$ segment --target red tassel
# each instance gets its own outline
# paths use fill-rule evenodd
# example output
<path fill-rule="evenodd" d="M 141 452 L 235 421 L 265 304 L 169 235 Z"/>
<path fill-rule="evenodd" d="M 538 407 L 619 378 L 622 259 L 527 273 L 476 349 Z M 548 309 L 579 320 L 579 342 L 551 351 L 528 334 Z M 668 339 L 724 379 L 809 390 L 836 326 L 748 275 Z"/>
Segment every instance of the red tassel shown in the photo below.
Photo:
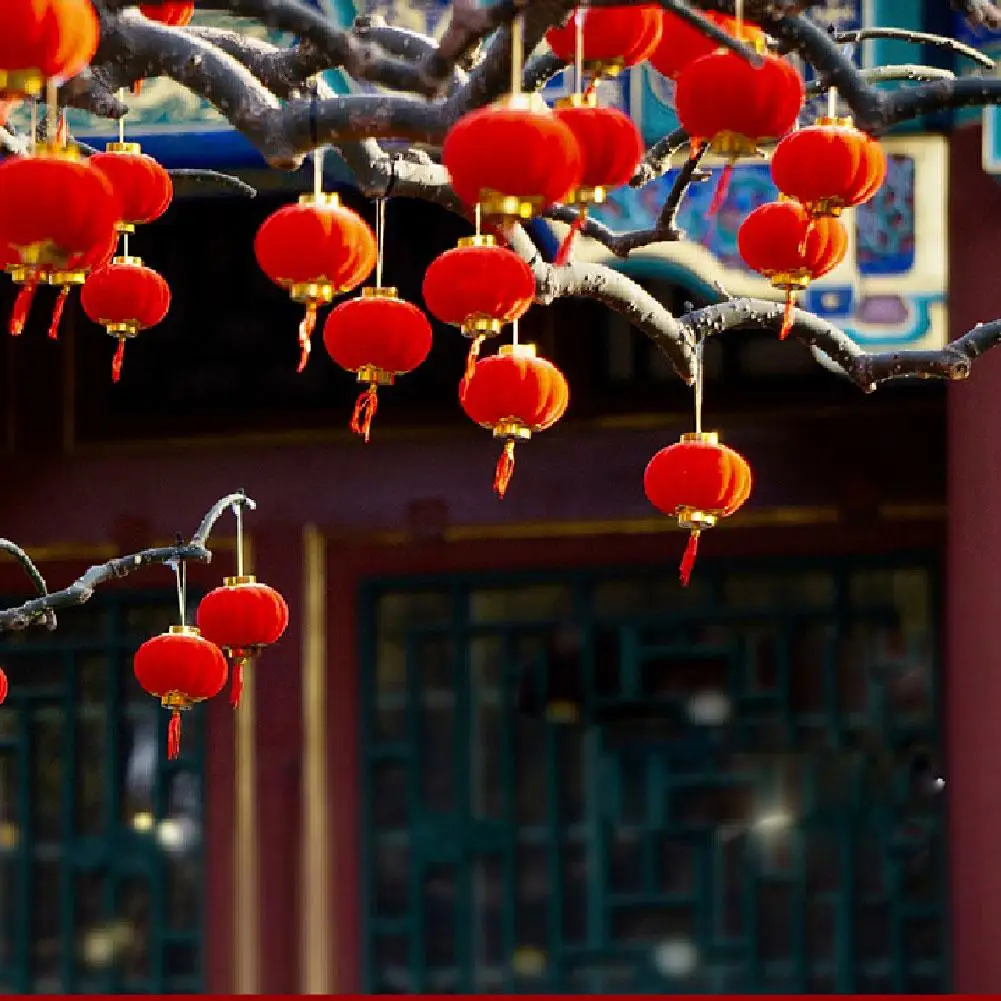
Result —
<path fill-rule="evenodd" d="M 601 78 L 601 73 L 595 73 L 590 80 L 584 92 L 585 99 L 589 99 L 596 90 Z"/>
<path fill-rule="evenodd" d="M 700 530 L 696 530 L 691 531 L 679 568 L 679 576 L 682 586 L 689 586 L 691 576 L 696 560 Z"/>
<path fill-rule="evenodd" d="M 124 358 L 125 346 L 125 338 L 119 337 L 118 344 L 112 362 L 112 381 L 117 384 L 120 380 Z"/>
<path fill-rule="evenodd" d="M 710 217 L 715 216 L 725 203 L 728 193 L 734 169 L 734 162 L 728 162 L 724 168 L 720 179 L 713 196 L 708 213 Z"/>
<path fill-rule="evenodd" d="M 779 340 L 785 340 L 793 325 L 796 305 L 794 296 L 792 291 L 788 290 L 786 294 L 785 306 L 783 314 L 783 319 L 779 334 Z"/>
<path fill-rule="evenodd" d="M 11 313 L 9 331 L 12 336 L 18 336 L 22 333 L 31 308 L 38 283 L 38 278 L 33 276 L 28 278 L 18 293 Z"/>
<path fill-rule="evenodd" d="M 503 500 L 513 475 L 515 467 L 515 458 L 514 454 L 515 444 L 515 439 L 508 439 L 505 444 L 495 470 L 493 488 L 498 497 Z"/>
<path fill-rule="evenodd" d="M 232 663 L 232 680 L 230 696 L 230 704 L 234 709 L 238 708 L 243 689 L 243 673 L 246 662 L 246 658 L 238 653 Z"/>
<path fill-rule="evenodd" d="M 374 382 L 358 396 L 350 422 L 350 430 L 355 433 L 364 437 L 366 443 L 370 441 L 371 424 L 378 408 L 377 386 Z"/>
<path fill-rule="evenodd" d="M 181 728 L 181 715 L 179 710 L 173 709 L 168 726 L 168 759 L 173 760 L 178 759 L 180 752 Z"/>
<path fill-rule="evenodd" d="M 60 323 L 68 296 L 69 292 L 69 286 L 62 286 L 58 295 L 54 306 L 48 334 L 49 339 L 58 340 L 58 332 Z"/>
<path fill-rule="evenodd" d="M 317 305 L 311 301 L 307 306 L 305 315 L 299 326 L 299 336 L 300 356 L 297 372 L 301 373 L 305 368 L 311 353 L 311 339 L 317 323 Z"/>
<path fill-rule="evenodd" d="M 565 266 L 568 262 L 570 258 L 575 238 L 582 228 L 587 216 L 586 208 L 582 207 L 577 217 L 571 225 L 569 230 L 560 246 L 554 261 L 554 266 L 559 267 Z"/>
<path fill-rule="evenodd" d="M 132 95 L 138 97 L 142 94 L 144 80 L 138 79 L 132 84 L 131 91 Z"/>
<path fill-rule="evenodd" d="M 460 397 L 464 394 L 465 388 L 472 377 L 481 349 L 483 343 L 485 339 L 483 335 L 479 335 L 473 339 L 467 357 L 465 371 L 460 387 Z"/>

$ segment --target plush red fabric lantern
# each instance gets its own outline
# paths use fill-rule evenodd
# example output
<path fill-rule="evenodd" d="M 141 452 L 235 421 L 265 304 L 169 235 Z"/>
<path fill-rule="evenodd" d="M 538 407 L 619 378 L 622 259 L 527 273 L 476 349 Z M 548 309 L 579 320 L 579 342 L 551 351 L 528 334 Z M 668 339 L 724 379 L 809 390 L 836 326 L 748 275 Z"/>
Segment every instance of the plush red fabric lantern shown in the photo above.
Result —
<path fill-rule="evenodd" d="M 476 109 L 462 117 L 445 136 L 442 152 L 442 162 L 449 172 L 455 193 L 469 205 L 480 204 L 484 215 L 514 218 L 528 218 L 553 203 L 561 201 L 579 185 L 582 167 L 581 152 L 572 132 L 546 105 L 539 95 L 513 95 L 489 107 Z"/>
<path fill-rule="evenodd" d="M 99 22 L 91 0 L 3 0 L 0 37 L 0 98 L 34 97 L 40 95 L 46 80 L 53 79 L 60 83 L 78 74 L 93 58 L 99 42 Z"/>
<path fill-rule="evenodd" d="M 827 118 L 818 119 L 816 125 L 791 132 L 778 144 L 771 161 L 772 177 L 780 191 L 804 204 L 814 216 L 839 216 L 843 209 L 863 204 L 872 198 L 885 180 L 887 169 L 886 155 L 878 141 L 854 127 L 850 118 Z"/>
<path fill-rule="evenodd" d="M 462 238 L 457 247 L 443 253 L 432 262 L 425 275 L 422 292 L 427 309 L 440 321 L 459 327 L 464 335 L 472 339 L 467 365 L 467 374 L 475 361 L 484 338 L 499 334 L 504 325 L 520 318 L 532 304 L 535 293 L 535 280 L 530 266 L 514 251 L 497 245 L 496 239 L 488 234 Z"/>
<path fill-rule="evenodd" d="M 1 667 L 0 670 L 0 704 L 3 704 L 6 700 L 9 689 L 8 677 Z"/>
<path fill-rule="evenodd" d="M 662 29 L 662 8 L 654 5 L 636 6 L 577 8 L 565 25 L 548 29 L 545 38 L 554 54 L 563 61 L 573 63 L 576 56 L 577 18 L 583 18 L 581 31 L 584 66 L 591 72 L 613 75 L 623 68 L 635 65 L 647 59 L 660 40 Z"/>
<path fill-rule="evenodd" d="M 92 321 L 104 326 L 108 334 L 119 339 L 112 365 L 112 380 L 117 383 L 120 378 L 126 340 L 136 337 L 141 330 L 154 326 L 163 320 L 169 309 L 171 298 L 169 286 L 158 272 L 145 266 L 139 257 L 117 257 L 109 264 L 91 274 L 84 285 L 80 298 L 84 310 Z"/>
<path fill-rule="evenodd" d="M 168 759 L 179 757 L 181 733 L 181 712 L 190 709 L 193 705 L 219 694 L 227 681 L 228 665 L 221 650 L 202 636 L 196 627 L 175 625 L 167 632 L 147 640 L 137 651 L 134 658 L 134 674 L 141 687 L 150 694 L 160 699 L 163 706 L 171 712 L 168 734 Z"/>
<path fill-rule="evenodd" d="M 372 421 L 378 406 L 378 385 L 393 385 L 396 376 L 410 372 L 423 362 L 431 349 L 432 329 L 424 313 L 416 306 L 399 298 L 396 289 L 385 287 L 364 288 L 359 297 L 340 304 L 329 313 L 324 327 L 323 342 L 330 357 L 344 369 L 356 373 L 358 382 L 369 384 L 358 397 L 350 423 L 351 430 L 369 442 Z"/>
<path fill-rule="evenodd" d="M 289 609 L 282 595 L 274 589 L 257 581 L 253 575 L 226 577 L 222 586 L 208 593 L 200 602 L 197 612 L 197 625 L 204 637 L 221 648 L 230 660 L 232 667 L 231 706 L 238 707 L 242 689 L 244 668 L 251 658 L 278 640 L 284 633 L 289 621 Z"/>
<path fill-rule="evenodd" d="M 121 220 L 117 227 L 120 232 L 133 232 L 136 225 L 152 222 L 164 214 L 171 202 L 173 194 L 173 185 L 169 172 L 153 158 L 143 153 L 139 143 L 109 143 L 104 153 L 97 153 L 90 157 L 90 164 L 102 171 L 109 180 L 119 199 Z"/>
<path fill-rule="evenodd" d="M 691 533 L 678 571 L 682 584 L 688 585 L 697 554 L 698 539 L 702 530 L 713 527 L 719 519 L 731 515 L 747 501 L 752 487 L 752 474 L 749 464 L 739 453 L 720 443 L 717 432 L 696 432 L 680 436 L 680 441 L 657 452 L 647 465 L 644 476 L 645 493 L 652 505 L 668 516 L 677 518 L 679 526 Z"/>
<path fill-rule="evenodd" d="M 792 324 L 795 301 L 794 292 L 804 290 L 811 281 L 830 272 L 844 259 L 847 249 L 847 234 L 839 221 L 831 217 L 813 218 L 808 210 L 795 201 L 785 200 L 760 206 L 748 215 L 738 231 L 738 248 L 742 258 L 749 267 L 768 278 L 773 286 L 786 292 L 786 306 L 779 338 L 785 339 Z"/>
<path fill-rule="evenodd" d="M 663 28 L 659 42 L 648 58 L 651 65 L 666 77 L 673 79 L 691 62 L 720 48 L 719 44 L 686 20 L 667 10 L 663 10 Z M 738 31 L 736 17 L 713 11 L 700 11 L 703 17 L 732 36 L 749 44 L 760 51 L 764 50 L 766 38 L 763 32 L 756 24 L 743 20 Z"/>
<path fill-rule="evenodd" d="M 300 357 L 298 371 L 303 371 L 308 360 L 319 306 L 330 303 L 336 296 L 355 288 L 369 276 L 376 264 L 377 250 L 374 232 L 359 215 L 343 205 L 336 194 L 321 194 L 318 200 L 314 195 L 301 195 L 298 204 L 285 206 L 268 217 L 257 231 L 254 248 L 259 265 L 272 281 L 289 291 L 291 299 L 306 306 L 306 314 L 299 328 Z"/>
<path fill-rule="evenodd" d="M 504 439 L 504 446 L 495 471 L 494 490 L 503 499 L 514 471 L 514 448 L 517 440 L 528 440 L 533 433 L 548 429 L 565 414 L 569 399 L 569 389 L 566 378 L 558 368 L 546 359 L 537 356 L 534 344 L 503 344 L 497 355 L 479 360 L 470 374 L 460 382 L 459 398 L 463 410 L 474 422 L 493 431 L 494 437 Z"/>
<path fill-rule="evenodd" d="M 139 4 L 139 10 L 145 17 L 168 26 L 177 27 L 183 27 L 191 22 L 195 9 L 195 3 L 190 0 L 186 2 L 179 2 L 179 0 L 164 0 L 164 2 L 152 2 Z"/>

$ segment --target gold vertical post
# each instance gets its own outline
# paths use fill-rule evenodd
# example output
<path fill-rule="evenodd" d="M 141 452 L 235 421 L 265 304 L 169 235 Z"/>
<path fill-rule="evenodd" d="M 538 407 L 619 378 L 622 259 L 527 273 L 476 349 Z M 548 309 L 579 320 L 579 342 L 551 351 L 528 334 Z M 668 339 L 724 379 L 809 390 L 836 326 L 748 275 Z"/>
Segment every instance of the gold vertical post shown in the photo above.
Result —
<path fill-rule="evenodd" d="M 238 709 L 234 711 L 235 751 L 235 820 L 233 836 L 234 894 L 234 993 L 239 994 L 260 994 L 260 877 L 256 785 L 256 671 L 244 670 L 244 685 Z M 244 563 L 246 573 L 253 573 L 253 551 L 251 539 L 244 538 Z"/>
<path fill-rule="evenodd" d="M 326 621 L 325 538 L 315 525 L 306 525 L 303 534 L 303 559 L 302 716 L 303 730 L 302 815 L 303 837 L 300 920 L 301 969 L 302 973 L 301 994 L 327 994 L 337 989 L 332 974 L 332 956 L 336 947 L 336 931 L 330 900 L 329 860 L 332 850 L 329 821 L 326 734 Z"/>

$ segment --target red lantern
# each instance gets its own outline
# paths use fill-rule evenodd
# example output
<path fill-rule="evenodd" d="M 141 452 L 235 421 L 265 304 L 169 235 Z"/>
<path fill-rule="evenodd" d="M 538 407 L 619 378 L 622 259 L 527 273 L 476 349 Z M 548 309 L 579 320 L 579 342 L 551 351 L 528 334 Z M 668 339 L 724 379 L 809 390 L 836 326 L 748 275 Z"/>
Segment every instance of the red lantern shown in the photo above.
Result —
<path fill-rule="evenodd" d="M 154 158 L 142 153 L 140 143 L 109 143 L 105 152 L 92 155 L 89 162 L 107 176 L 119 199 L 121 219 L 117 227 L 120 232 L 133 232 L 136 225 L 151 222 L 161 217 L 171 203 L 173 192 L 173 184 L 169 173 Z"/>
<path fill-rule="evenodd" d="M 491 106 L 477 109 L 463 116 L 445 136 L 441 160 L 449 172 L 455 193 L 469 205 L 479 203 L 485 215 L 512 218 L 529 218 L 549 205 L 562 200 L 579 185 L 582 168 L 581 152 L 572 132 L 546 105 L 539 95 L 514 95 Z"/>
<path fill-rule="evenodd" d="M 749 464 L 739 453 L 720 443 L 717 432 L 697 432 L 682 435 L 680 441 L 657 452 L 647 465 L 644 476 L 644 487 L 646 495 L 652 505 L 668 516 L 677 518 L 679 526 L 689 531 L 690 535 L 680 566 L 680 578 L 683 585 L 688 585 L 696 557 L 699 536 L 702 530 L 713 527 L 719 519 L 731 515 L 745 503 L 751 492 L 752 474 Z"/>
<path fill-rule="evenodd" d="M 503 325 L 520 318 L 532 304 L 535 293 L 535 280 L 530 266 L 515 251 L 498 246 L 493 236 L 480 235 L 461 239 L 457 247 L 443 253 L 432 262 L 425 275 L 422 292 L 427 308 L 438 320 L 458 327 L 472 342 L 467 362 L 467 375 L 478 354 L 483 338 L 500 334 Z"/>
<path fill-rule="evenodd" d="M 675 89 L 675 108 L 682 127 L 689 133 L 693 151 L 708 143 L 711 150 L 727 159 L 727 164 L 710 208 L 710 215 L 718 210 L 725 197 L 734 162 L 739 157 L 756 155 L 760 143 L 781 137 L 795 125 L 805 97 L 804 83 L 795 68 L 784 59 L 767 54 L 762 55 L 762 65 L 756 68 L 739 55 L 729 50 L 721 49 L 695 60 L 678 73 Z"/>
<path fill-rule="evenodd" d="M 343 303 L 332 310 L 326 320 L 323 337 L 328 354 L 341 367 L 356 374 L 358 383 L 367 383 L 369 387 L 358 396 L 350 424 L 351 430 L 369 442 L 372 421 L 378 406 L 378 385 L 393 385 L 396 376 L 410 372 L 423 362 L 431 349 L 432 329 L 424 313 L 416 306 L 398 298 L 396 288 L 369 287 L 362 290 L 361 296 Z"/>
<path fill-rule="evenodd" d="M 517 440 L 528 440 L 533 433 L 548 429 L 565 414 L 569 399 L 569 388 L 564 374 L 549 361 L 536 355 L 535 344 L 507 344 L 500 347 L 499 354 L 479 360 L 469 376 L 460 383 L 460 403 L 468 417 L 481 426 L 492 429 L 494 437 L 504 439 L 504 446 L 495 472 L 494 491 L 503 499 L 514 471 L 514 448 Z"/>
<path fill-rule="evenodd" d="M 303 371 L 308 360 L 319 306 L 328 304 L 338 295 L 356 288 L 372 271 L 376 264 L 377 250 L 375 237 L 371 229 L 357 213 L 342 205 L 336 194 L 321 194 L 318 198 L 312 195 L 301 195 L 298 204 L 285 206 L 268 217 L 260 227 L 255 239 L 254 249 L 259 265 L 271 280 L 289 291 L 291 299 L 306 306 L 306 314 L 299 328 L 300 357 L 298 372 Z"/>
<path fill-rule="evenodd" d="M 274 589 L 258 582 L 254 576 L 226 577 L 222 586 L 208 593 L 200 602 L 197 612 L 197 626 L 206 639 L 220 647 L 232 663 L 231 705 L 238 706 L 242 689 L 243 670 L 251 658 L 275 642 L 283 635 L 289 620 L 289 609 L 282 595 Z"/>
<path fill-rule="evenodd" d="M 779 143 L 772 157 L 771 168 L 773 178 L 780 191 L 804 204 L 814 216 L 840 216 L 842 209 L 863 204 L 874 196 L 885 179 L 887 168 L 886 157 L 878 141 L 855 128 L 850 118 L 828 118 L 820 118 L 814 126 L 793 131 Z"/>
<path fill-rule="evenodd" d="M 0 668 L 0 704 L 3 704 L 6 700 L 9 689 L 8 679 L 6 673 Z"/>
<path fill-rule="evenodd" d="M 193 705 L 219 694 L 226 682 L 229 669 L 222 651 L 214 644 L 202 637 L 198 629 L 190 626 L 174 625 L 167 632 L 154 637 L 142 644 L 136 652 L 134 659 L 134 674 L 141 687 L 150 694 L 160 699 L 163 706 L 171 712 L 168 734 L 168 758 L 172 760 L 179 756 L 181 733 L 181 712 L 190 709 Z"/>
<path fill-rule="evenodd" d="M 34 97 L 41 93 L 45 81 L 51 79 L 61 82 L 78 74 L 93 58 L 99 42 L 99 22 L 91 0 L 3 0 L 2 30 L 0 34 L 0 98 Z"/>
<path fill-rule="evenodd" d="M 139 10 L 145 17 L 168 26 L 177 27 L 185 27 L 192 19 L 195 8 L 195 2 L 177 2 L 177 0 L 164 0 L 164 2 L 152 2 L 139 4 Z"/>
<path fill-rule="evenodd" d="M 139 257 L 117 257 L 109 264 L 91 274 L 84 285 L 81 295 L 81 302 L 85 312 L 92 321 L 105 327 L 108 334 L 119 339 L 112 365 L 112 380 L 117 383 L 120 378 L 126 340 L 136 337 L 141 330 L 154 326 L 163 320 L 169 309 L 171 298 L 169 286 L 159 273 L 145 266 Z"/>
<path fill-rule="evenodd" d="M 633 66 L 647 59 L 660 40 L 662 31 L 662 9 L 657 5 L 638 6 L 602 7 L 582 9 L 578 7 L 565 25 L 548 29 L 545 38 L 554 54 L 564 62 L 573 63 L 576 55 L 577 19 L 584 18 L 581 28 L 583 60 L 588 71 L 612 76 L 625 67 Z"/>
<path fill-rule="evenodd" d="M 663 28 L 659 42 L 648 58 L 651 65 L 667 78 L 674 79 L 686 67 L 697 59 L 716 51 L 721 45 L 689 22 L 668 10 L 663 10 Z M 713 11 L 700 11 L 703 17 L 732 36 L 746 42 L 759 51 L 763 51 L 765 46 L 765 33 L 756 25 L 745 20 L 741 22 L 738 32 L 736 17 Z"/>
<path fill-rule="evenodd" d="M 779 339 L 786 337 L 792 324 L 795 301 L 794 292 L 804 290 L 811 281 L 828 273 L 841 263 L 847 251 L 847 234 L 839 221 L 831 217 L 812 218 L 810 212 L 797 202 L 785 200 L 760 206 L 748 215 L 738 231 L 738 249 L 746 265 L 769 279 L 774 288 L 786 291 L 786 306 Z"/>

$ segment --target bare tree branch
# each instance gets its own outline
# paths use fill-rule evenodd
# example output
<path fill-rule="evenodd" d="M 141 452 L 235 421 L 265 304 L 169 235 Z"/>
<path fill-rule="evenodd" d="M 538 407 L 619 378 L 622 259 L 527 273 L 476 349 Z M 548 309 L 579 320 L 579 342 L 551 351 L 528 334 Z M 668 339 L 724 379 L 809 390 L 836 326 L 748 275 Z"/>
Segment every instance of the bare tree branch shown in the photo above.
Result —
<path fill-rule="evenodd" d="M 993 59 L 976 49 L 951 38 L 928 33 L 889 27 L 868 27 L 859 30 L 836 32 L 833 37 L 835 45 L 854 44 L 875 39 L 889 39 L 924 45 L 931 45 L 945 49 L 964 56 L 988 68 L 993 68 L 995 64 Z"/>
<path fill-rule="evenodd" d="M 208 190 L 215 192 L 223 191 L 249 198 L 256 197 L 257 192 L 255 188 L 234 176 L 208 169 L 196 169 L 176 168 L 168 171 L 173 181 L 175 194 L 181 196 L 204 193 Z"/>

